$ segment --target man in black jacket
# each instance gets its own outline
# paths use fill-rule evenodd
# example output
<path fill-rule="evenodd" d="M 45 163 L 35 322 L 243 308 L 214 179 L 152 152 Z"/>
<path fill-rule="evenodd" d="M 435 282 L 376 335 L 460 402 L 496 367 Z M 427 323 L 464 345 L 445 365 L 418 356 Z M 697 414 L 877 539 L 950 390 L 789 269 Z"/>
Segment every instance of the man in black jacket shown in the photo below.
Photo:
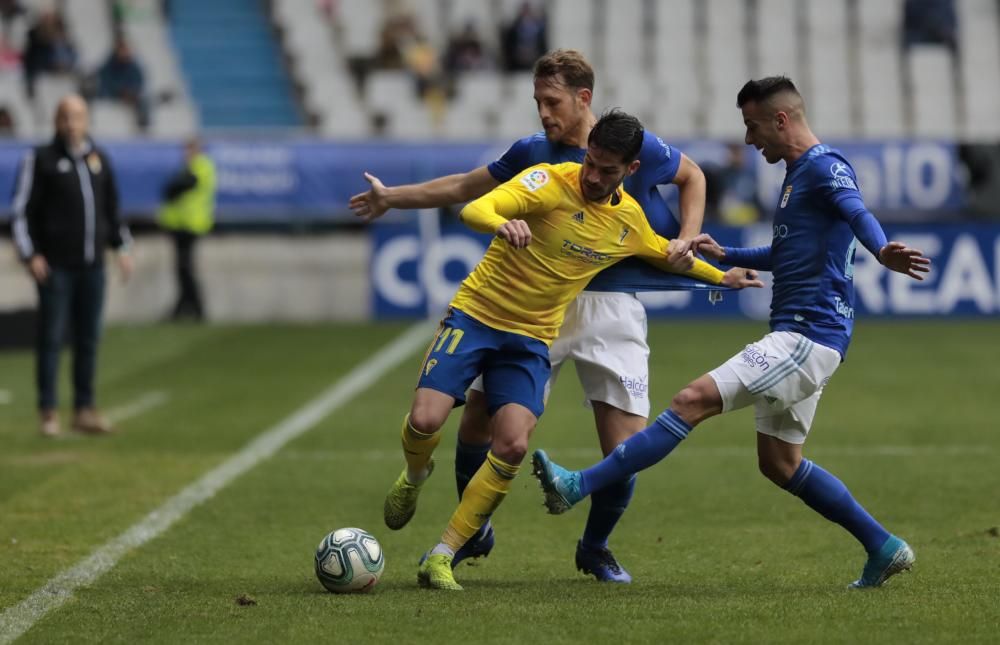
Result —
<path fill-rule="evenodd" d="M 29 151 L 23 161 L 15 189 L 13 231 L 18 252 L 39 290 L 39 311 L 36 338 L 36 365 L 41 434 L 52 437 L 60 434 L 56 390 L 59 356 L 67 319 L 72 320 L 73 338 L 74 430 L 97 434 L 111 432 L 111 426 L 94 408 L 94 379 L 105 287 L 104 254 L 107 246 L 115 247 L 123 279 L 127 279 L 132 269 L 129 231 L 119 218 L 118 194 L 109 158 L 88 136 L 88 109 L 85 101 L 75 94 L 61 99 L 55 117 L 56 135 L 53 141 Z"/>

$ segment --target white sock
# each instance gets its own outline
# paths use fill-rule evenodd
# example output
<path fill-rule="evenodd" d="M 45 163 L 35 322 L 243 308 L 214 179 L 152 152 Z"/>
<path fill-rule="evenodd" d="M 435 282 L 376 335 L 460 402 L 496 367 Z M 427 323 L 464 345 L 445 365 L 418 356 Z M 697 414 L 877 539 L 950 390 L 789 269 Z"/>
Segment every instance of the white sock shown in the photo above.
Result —
<path fill-rule="evenodd" d="M 430 468 L 425 467 L 415 474 L 407 468 L 407 473 L 406 478 L 409 483 L 413 485 L 418 485 L 425 481 L 430 476 Z"/>
<path fill-rule="evenodd" d="M 438 543 L 431 551 L 431 555 L 446 555 L 450 557 L 454 557 L 455 552 L 447 545 L 443 543 Z"/>

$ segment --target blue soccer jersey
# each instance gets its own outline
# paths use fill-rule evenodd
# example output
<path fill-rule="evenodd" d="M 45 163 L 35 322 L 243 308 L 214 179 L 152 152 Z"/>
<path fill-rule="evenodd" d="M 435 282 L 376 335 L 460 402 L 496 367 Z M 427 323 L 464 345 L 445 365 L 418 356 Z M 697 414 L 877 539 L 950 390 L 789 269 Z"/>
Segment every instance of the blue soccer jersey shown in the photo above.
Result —
<path fill-rule="evenodd" d="M 726 248 L 725 263 L 750 268 L 771 271 L 773 275 L 773 291 L 770 321 L 771 331 L 792 331 L 836 350 L 844 357 L 852 334 L 854 318 L 853 272 L 856 238 L 875 256 L 887 242 L 881 226 L 862 201 L 854 170 L 840 152 L 821 144 L 812 147 L 787 169 L 773 223 L 772 245 L 750 249 Z"/>
<path fill-rule="evenodd" d="M 680 165 L 681 152 L 647 131 L 639 154 L 640 166 L 636 173 L 625 179 L 624 188 L 641 206 L 651 226 L 656 233 L 668 239 L 674 239 L 681 228 L 659 191 L 658 185 L 672 183 Z M 582 162 L 586 149 L 549 141 L 543 132 L 516 141 L 499 159 L 486 166 L 492 177 L 503 184 L 526 168 L 541 163 L 557 164 L 568 161 Z M 629 258 L 602 271 L 590 282 L 586 289 L 594 291 L 629 292 L 661 289 L 672 283 L 688 285 L 694 281 L 662 271 L 636 258 Z"/>

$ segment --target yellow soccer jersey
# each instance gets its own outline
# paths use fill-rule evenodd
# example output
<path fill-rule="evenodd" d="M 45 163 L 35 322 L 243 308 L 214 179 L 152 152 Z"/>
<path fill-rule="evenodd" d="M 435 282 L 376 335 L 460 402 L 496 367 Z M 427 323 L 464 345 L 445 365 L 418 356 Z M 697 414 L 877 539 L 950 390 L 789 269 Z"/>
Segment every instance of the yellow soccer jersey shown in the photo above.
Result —
<path fill-rule="evenodd" d="M 599 271 L 632 255 L 663 262 L 669 242 L 653 232 L 639 204 L 620 188 L 620 199 L 602 204 L 586 201 L 579 187 L 580 163 L 568 162 L 556 165 L 542 164 L 534 166 L 464 207 L 461 218 L 473 229 L 493 233 L 508 219 L 523 219 L 531 229 L 532 239 L 527 248 L 515 249 L 499 238 L 494 239 L 480 263 L 463 282 L 451 305 L 494 329 L 526 335 L 550 344 L 556 337 L 568 305 Z M 720 283 L 723 272 L 699 260 L 694 269 L 685 274 L 715 284 Z"/>

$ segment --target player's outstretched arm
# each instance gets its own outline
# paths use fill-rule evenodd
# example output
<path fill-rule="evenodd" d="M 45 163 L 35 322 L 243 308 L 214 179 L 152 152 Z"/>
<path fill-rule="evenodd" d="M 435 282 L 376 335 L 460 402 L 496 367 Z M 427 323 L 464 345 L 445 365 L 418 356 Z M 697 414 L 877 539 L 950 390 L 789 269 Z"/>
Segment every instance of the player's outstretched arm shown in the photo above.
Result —
<path fill-rule="evenodd" d="M 365 172 L 364 177 L 371 187 L 368 191 L 352 196 L 349 202 L 349 206 L 355 215 L 367 222 L 376 219 L 392 208 L 403 209 L 434 208 L 467 202 L 484 195 L 499 184 L 488 171 L 487 167 L 483 166 L 468 172 L 441 177 L 422 183 L 391 187 L 385 186 L 377 176 Z"/>
<path fill-rule="evenodd" d="M 751 248 L 735 247 L 723 247 L 708 234 L 703 233 L 695 237 L 692 241 L 692 248 L 695 253 L 699 253 L 707 257 L 731 266 L 737 266 L 762 271 L 772 271 L 771 245 Z"/>
<path fill-rule="evenodd" d="M 931 260 L 923 255 L 922 251 L 908 247 L 903 243 L 890 241 L 879 250 L 878 257 L 879 261 L 889 269 L 906 275 L 917 280 L 924 280 L 924 274 L 929 272 Z"/>

